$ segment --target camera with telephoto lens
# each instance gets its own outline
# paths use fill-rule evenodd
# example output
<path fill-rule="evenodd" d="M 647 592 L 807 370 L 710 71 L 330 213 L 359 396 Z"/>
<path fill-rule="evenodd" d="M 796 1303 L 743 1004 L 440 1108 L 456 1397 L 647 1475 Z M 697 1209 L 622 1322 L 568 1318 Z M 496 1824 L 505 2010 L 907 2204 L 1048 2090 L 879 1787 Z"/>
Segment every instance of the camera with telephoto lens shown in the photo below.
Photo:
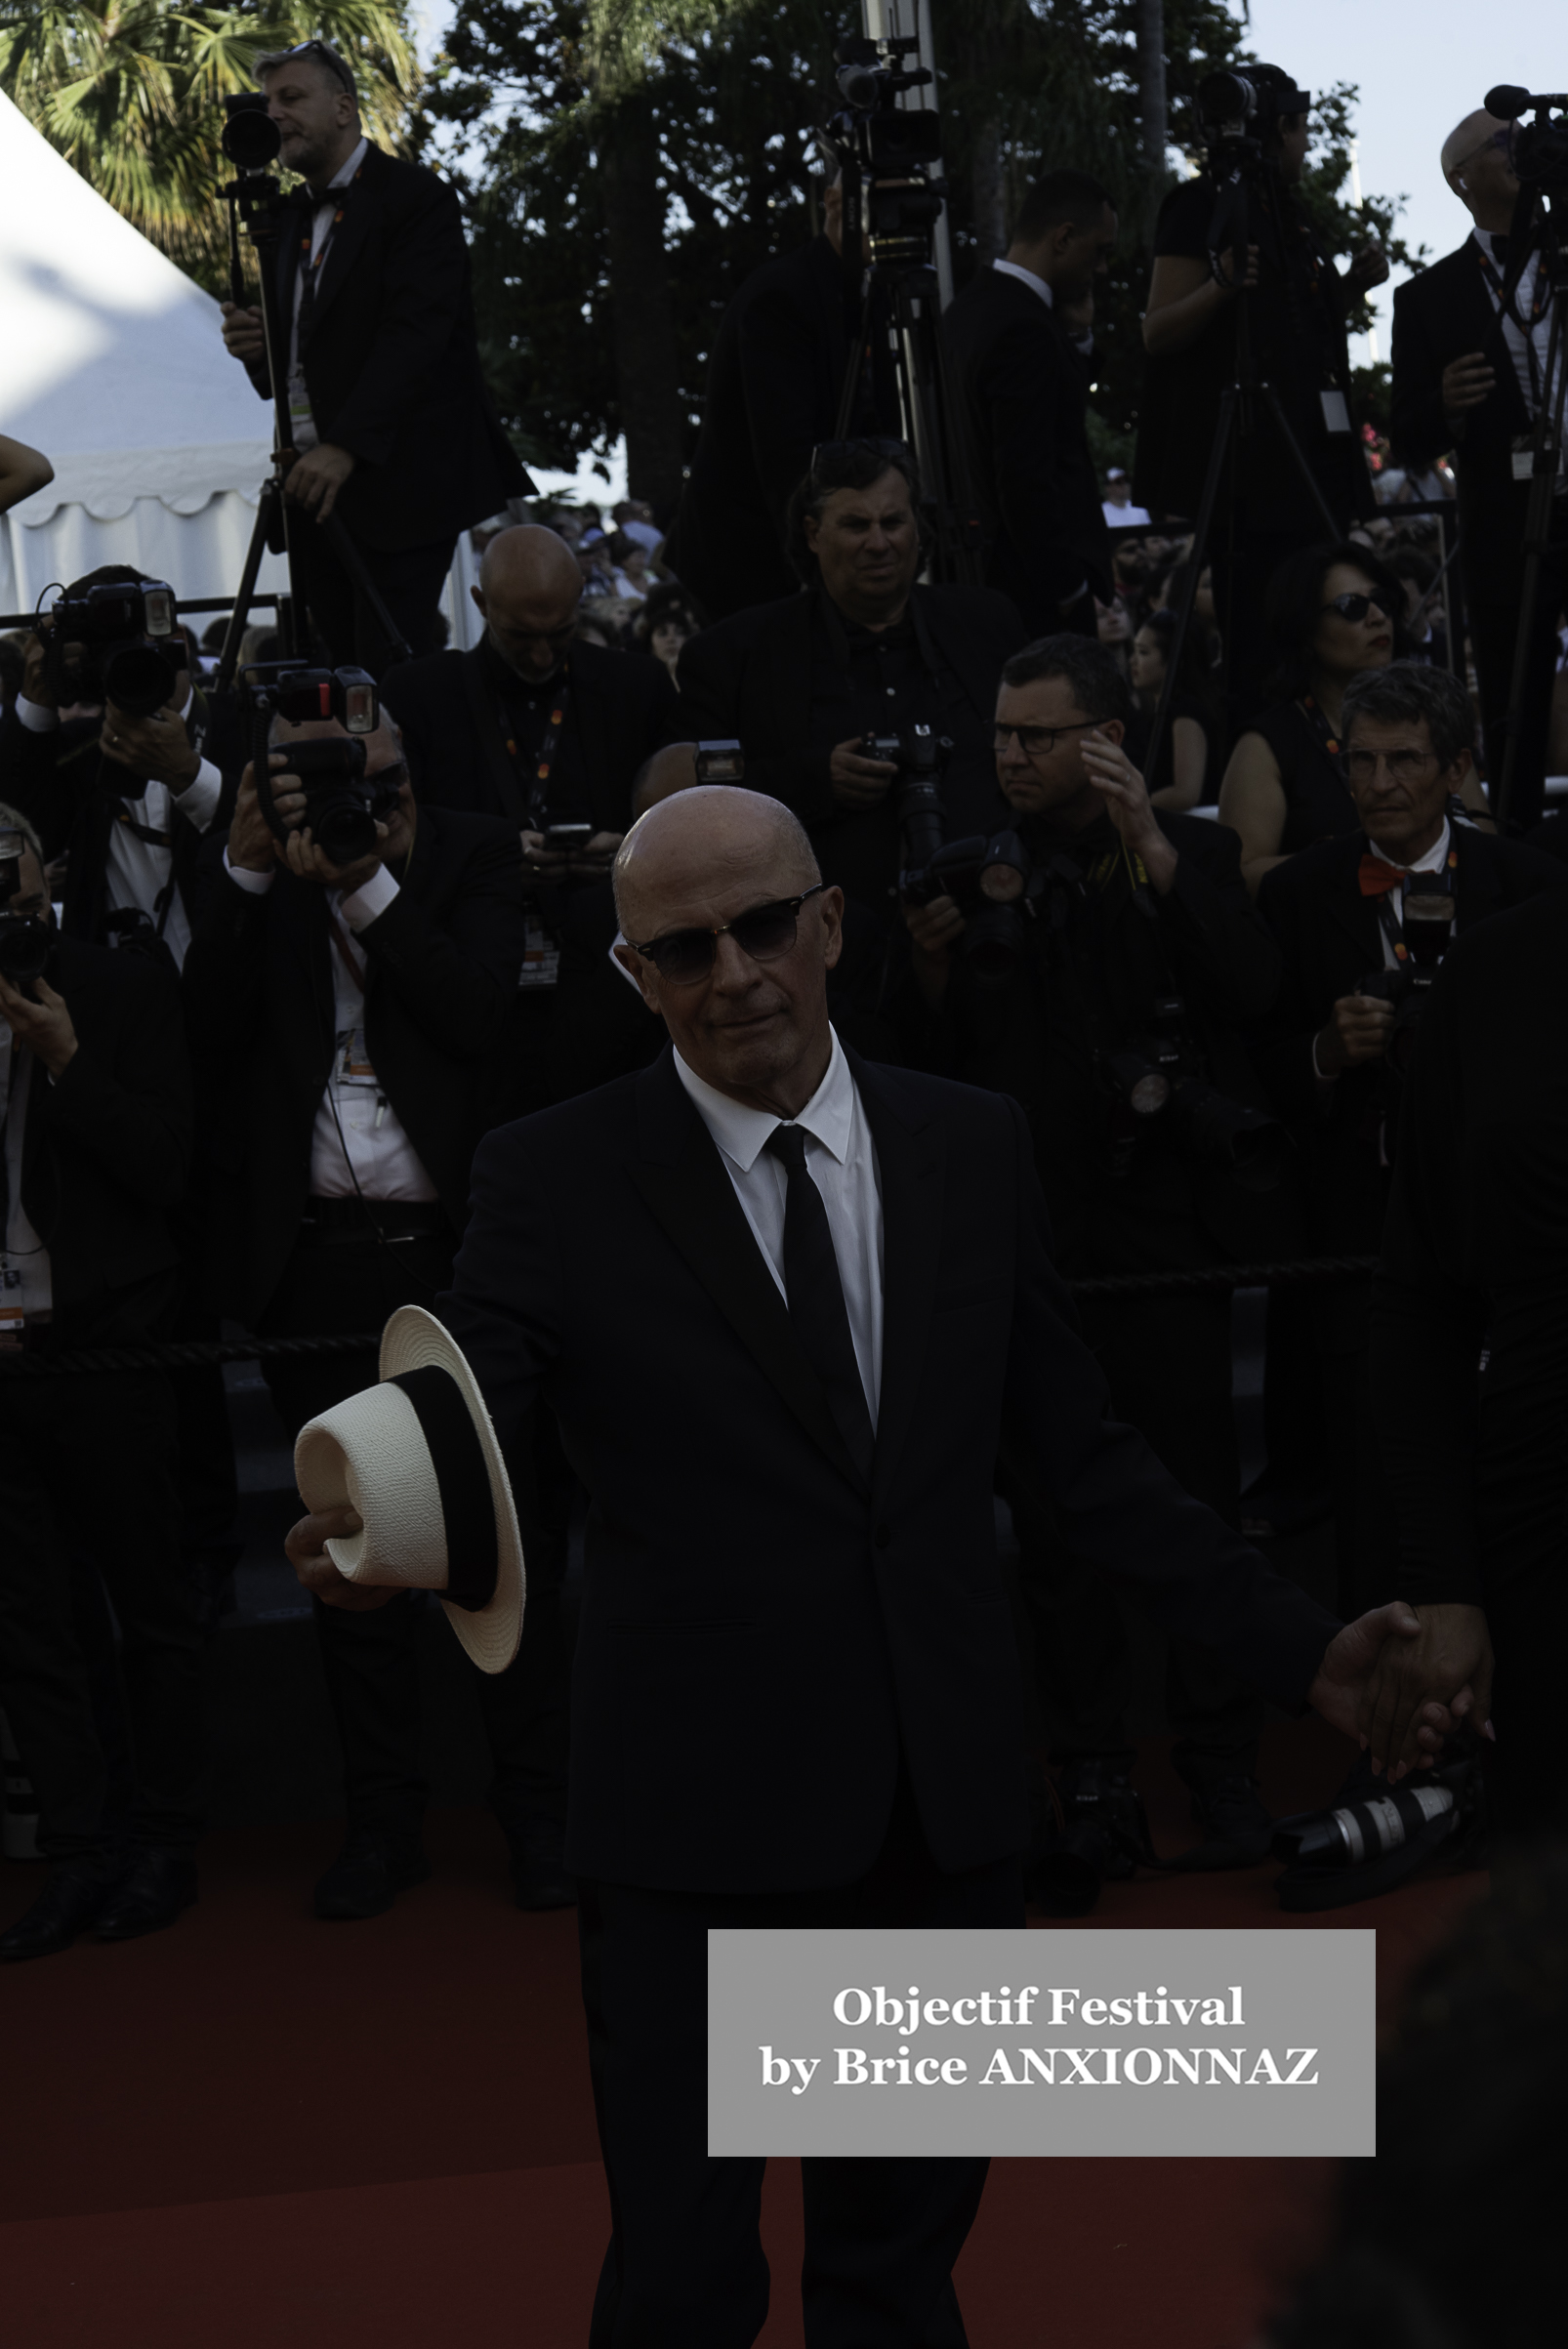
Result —
<path fill-rule="evenodd" d="M 1510 125 L 1509 158 L 1521 185 L 1538 191 L 1554 194 L 1568 193 L 1568 94 L 1533 94 L 1521 87 L 1504 84 L 1487 93 L 1484 110 Z M 1530 111 L 1537 115 L 1533 123 L 1518 119 Z"/>
<path fill-rule="evenodd" d="M 1288 80 L 1276 81 L 1272 75 L 1254 81 L 1238 71 L 1220 70 L 1202 77 L 1194 94 L 1198 130 L 1214 163 L 1256 162 L 1261 158 L 1266 143 L 1284 117 L 1310 111 L 1311 94 L 1296 87 Z"/>
<path fill-rule="evenodd" d="M 898 889 L 905 904 L 925 906 L 946 895 L 966 918 L 961 953 L 975 976 L 982 980 L 1002 980 L 1011 973 L 1030 945 L 1032 906 L 1029 893 L 1035 871 L 1017 834 L 1009 829 L 989 838 L 979 835 L 942 845 L 924 866 L 900 873 Z"/>
<path fill-rule="evenodd" d="M 254 91 L 227 95 L 224 99 L 226 118 L 219 138 L 223 152 L 241 175 L 252 178 L 265 173 L 279 158 L 282 133 L 268 111 L 268 102 L 265 92 Z"/>
<path fill-rule="evenodd" d="M 21 864 L 27 845 L 24 835 L 16 828 L 0 828 L 0 973 L 13 985 L 23 986 L 39 977 L 46 968 L 53 940 L 50 926 L 38 916 L 14 911 L 12 901 L 21 887 Z"/>
<path fill-rule="evenodd" d="M 128 717 L 148 717 L 165 707 L 176 689 L 178 672 L 188 659 L 172 588 L 160 581 L 95 584 L 78 595 L 62 594 L 51 607 L 43 670 L 44 679 L 58 704 L 110 702 Z"/>
<path fill-rule="evenodd" d="M 1405 895 L 1403 927 L 1410 958 L 1363 977 L 1356 992 L 1393 1005 L 1395 1013 L 1384 1055 L 1389 1066 L 1402 1075 L 1408 1069 L 1414 1051 L 1421 1015 L 1449 941 L 1455 914 L 1455 898 L 1446 889 L 1422 890 L 1412 886 Z"/>
<path fill-rule="evenodd" d="M 1153 1028 L 1121 1049 L 1098 1056 L 1098 1075 L 1108 1113 L 1109 1174 L 1124 1178 L 1141 1142 L 1163 1122 L 1188 1153 L 1226 1167 L 1240 1187 L 1259 1194 L 1278 1187 L 1293 1143 L 1286 1128 L 1265 1113 L 1229 1098 L 1202 1079 L 1203 1059 L 1191 1041 L 1182 999 L 1171 995 L 1155 1002 Z"/>
<path fill-rule="evenodd" d="M 864 226 L 874 262 L 929 267 L 947 184 L 928 169 L 941 158 L 941 116 L 932 108 L 899 106 L 900 94 L 933 81 L 929 68 L 905 66 L 904 60 L 919 53 L 918 35 L 879 38 L 844 37 L 835 46 L 836 80 L 846 106 L 828 126 L 828 138 L 840 159 L 864 177 Z"/>
<path fill-rule="evenodd" d="M 381 723 L 376 681 L 362 669 L 348 667 L 331 670 L 282 666 L 264 672 L 252 691 L 256 721 L 253 766 L 259 804 L 275 839 L 286 843 L 289 829 L 278 814 L 273 794 L 280 785 L 295 781 L 307 800 L 304 820 L 318 846 L 334 865 L 343 868 L 377 853 L 377 819 L 386 820 L 397 801 L 402 771 L 390 769 L 385 777 L 366 776 L 367 741 Z M 345 729 L 343 736 L 299 740 L 276 746 L 287 753 L 287 767 L 273 771 L 270 765 L 270 733 L 274 717 L 293 724 L 334 720 Z"/>

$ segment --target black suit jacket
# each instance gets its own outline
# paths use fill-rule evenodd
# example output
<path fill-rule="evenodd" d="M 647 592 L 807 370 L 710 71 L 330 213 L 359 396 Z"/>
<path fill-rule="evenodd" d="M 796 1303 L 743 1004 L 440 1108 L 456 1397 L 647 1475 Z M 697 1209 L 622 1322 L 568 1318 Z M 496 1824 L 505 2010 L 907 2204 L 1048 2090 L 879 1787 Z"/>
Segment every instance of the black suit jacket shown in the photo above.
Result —
<path fill-rule="evenodd" d="M 577 1874 L 664 1888 L 746 1890 L 846 1883 L 869 1868 L 885 1837 L 901 1741 L 924 1829 L 938 1866 L 953 1872 L 1019 1851 L 1026 1839 L 1018 1672 L 1011 1615 L 996 1554 L 992 1491 L 998 1454 L 1067 1524 L 1075 1551 L 1133 1583 L 1165 1626 L 1208 1642 L 1287 1704 L 1300 1705 L 1335 1626 L 1172 1481 L 1137 1435 L 1105 1420 L 1106 1387 L 1053 1270 L 1024 1121 L 1004 1098 L 850 1058 L 878 1153 L 885 1234 L 885 1340 L 877 1447 L 870 1489 L 859 1481 L 715 1147 L 666 1054 L 648 1070 L 488 1136 L 475 1161 L 475 1211 L 440 1312 L 476 1373 L 503 1446 L 516 1447 L 532 1399 L 547 1398 L 592 1498 L 574 1676 L 567 1862 Z"/>
<path fill-rule="evenodd" d="M 874 809 L 846 812 L 833 799 L 827 747 L 858 731 L 863 710 L 844 670 L 828 658 L 813 589 L 741 613 L 685 642 L 679 663 L 681 713 L 693 739 L 739 738 L 745 750 L 747 785 L 790 805 L 810 833 L 828 882 L 841 882 L 850 891 L 885 893 L 897 868 L 896 788 Z M 1027 635 L 1011 602 L 989 590 L 948 585 L 914 588 L 910 602 L 939 663 L 956 684 L 977 728 L 991 723 L 1001 667 Z M 1010 820 L 986 754 L 978 787 L 961 793 L 950 775 L 943 791 L 950 838 L 996 829 Z"/>
<path fill-rule="evenodd" d="M 851 347 L 846 322 L 844 274 L 839 257 L 824 235 L 810 245 L 768 262 L 746 278 L 723 314 L 713 347 L 701 432 L 670 537 L 667 559 L 679 577 L 693 590 L 713 621 L 789 594 L 798 581 L 784 551 L 784 512 L 817 443 L 833 438 Z"/>
<path fill-rule="evenodd" d="M 1333 1253 L 1373 1253 L 1380 1247 L 1391 1177 L 1381 1162 L 1380 1136 L 1397 1109 L 1395 1080 L 1382 1060 L 1349 1070 L 1335 1082 L 1325 1113 L 1312 1064 L 1312 1040 L 1332 1014 L 1333 1005 L 1384 964 L 1377 901 L 1360 894 L 1357 867 L 1369 845 L 1360 831 L 1293 855 L 1264 878 L 1258 904 L 1284 956 L 1284 978 L 1260 1065 L 1279 1112 L 1292 1122 L 1306 1155 L 1305 1187 L 1311 1245 Z M 1549 889 L 1568 887 L 1568 868 L 1525 845 L 1456 825 L 1456 934 L 1463 936 L 1499 911 Z"/>
<path fill-rule="evenodd" d="M 1477 247 L 1472 239 L 1400 286 L 1394 295 L 1390 439 L 1397 461 L 1422 468 L 1452 449 L 1455 463 L 1464 564 L 1468 591 L 1479 615 L 1490 597 L 1517 599 L 1521 527 L 1529 484 L 1513 482 L 1510 442 L 1530 430 L 1530 420 L 1498 315 L 1485 285 Z M 1490 361 L 1496 381 L 1483 403 L 1468 412 L 1458 439 L 1443 407 L 1440 379 L 1453 359 L 1478 351 Z"/>
<path fill-rule="evenodd" d="M 402 731 L 414 791 L 421 805 L 506 817 L 516 831 L 528 822 L 527 801 L 506 750 L 479 648 L 462 652 L 449 650 L 400 666 L 390 675 L 385 699 Z M 682 736 L 684 713 L 664 664 L 576 640 L 569 651 L 569 692 L 552 781 L 564 803 L 577 795 L 597 829 L 623 832 L 631 825 L 631 786 L 639 768 L 654 751 Z"/>
<path fill-rule="evenodd" d="M 334 991 L 326 893 L 281 870 L 266 896 L 244 891 L 223 869 L 216 843 L 216 872 L 183 971 L 188 1024 L 212 1127 L 214 1253 L 212 1282 L 216 1306 L 253 1325 L 275 1289 L 295 1241 L 309 1189 L 311 1136 L 334 1051 Z M 455 1235 L 466 1216 L 473 1151 L 487 1121 L 495 1056 L 504 1050 L 523 952 L 522 904 L 516 835 L 507 825 L 442 810 L 421 810 L 410 862 L 396 897 L 354 940 L 368 967 L 365 1042 L 379 1081 L 439 1195 Z"/>
<path fill-rule="evenodd" d="M 480 375 L 468 251 L 456 193 L 431 171 L 393 157 L 371 145 L 318 272 L 312 324 L 301 358 L 318 439 L 349 449 L 357 461 L 336 508 L 358 544 L 389 552 L 437 542 L 496 513 L 533 486 L 499 423 Z M 312 215 L 299 189 L 277 246 L 275 283 L 281 364 L 286 363 L 302 235 L 309 238 Z M 272 396 L 263 360 L 249 370 L 259 392 Z"/>
<path fill-rule="evenodd" d="M 986 268 L 958 295 L 942 319 L 959 416 L 985 538 L 987 582 L 1012 598 L 1033 636 L 1061 627 L 1059 604 L 1086 582 L 1103 598 L 1111 594 L 1110 541 L 1085 422 L 1090 378 L 1087 364 L 1041 297 L 1016 278 Z"/>
<path fill-rule="evenodd" d="M 49 1249 L 56 1328 L 62 1345 L 128 1343 L 158 1334 L 177 1292 L 180 1261 L 173 1219 L 185 1197 L 191 1160 L 193 1119 L 190 1073 L 178 986 L 171 969 L 138 953 L 62 938 L 56 941 L 46 979 L 66 1002 L 79 1046 L 53 1083 L 41 1063 L 33 1061 L 23 1142 L 21 1200 L 43 1246 Z"/>

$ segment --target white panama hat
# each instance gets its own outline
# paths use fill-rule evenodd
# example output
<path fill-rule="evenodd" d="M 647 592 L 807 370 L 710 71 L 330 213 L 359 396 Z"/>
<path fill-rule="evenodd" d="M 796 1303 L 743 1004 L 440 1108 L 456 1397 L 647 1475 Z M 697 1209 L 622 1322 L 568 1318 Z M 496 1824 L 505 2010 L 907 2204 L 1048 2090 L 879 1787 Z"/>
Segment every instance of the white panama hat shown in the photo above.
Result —
<path fill-rule="evenodd" d="M 312 1512 L 347 1503 L 363 1520 L 360 1535 L 329 1539 L 326 1551 L 346 1579 L 359 1585 L 433 1590 L 471 1660 L 488 1674 L 504 1671 L 518 1651 L 525 1596 L 524 1562 L 509 1480 L 483 1397 L 463 1354 L 441 1323 L 418 1306 L 403 1306 L 390 1318 L 382 1337 L 378 1385 L 351 1396 L 306 1424 L 296 1441 L 295 1467 L 300 1497 Z"/>

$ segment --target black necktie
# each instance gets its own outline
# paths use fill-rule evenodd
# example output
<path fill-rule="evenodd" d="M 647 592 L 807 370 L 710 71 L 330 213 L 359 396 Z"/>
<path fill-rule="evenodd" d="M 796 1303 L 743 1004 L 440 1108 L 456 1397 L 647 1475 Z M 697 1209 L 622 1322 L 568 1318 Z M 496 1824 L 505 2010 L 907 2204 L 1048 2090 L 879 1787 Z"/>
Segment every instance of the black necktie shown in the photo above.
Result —
<path fill-rule="evenodd" d="M 854 1347 L 825 1204 L 805 1165 L 805 1133 L 797 1125 L 778 1125 L 763 1146 L 783 1164 L 788 1176 L 783 1246 L 785 1286 L 792 1323 L 809 1362 L 823 1384 L 835 1422 L 852 1460 L 868 1485 L 871 1475 L 875 1436 Z"/>

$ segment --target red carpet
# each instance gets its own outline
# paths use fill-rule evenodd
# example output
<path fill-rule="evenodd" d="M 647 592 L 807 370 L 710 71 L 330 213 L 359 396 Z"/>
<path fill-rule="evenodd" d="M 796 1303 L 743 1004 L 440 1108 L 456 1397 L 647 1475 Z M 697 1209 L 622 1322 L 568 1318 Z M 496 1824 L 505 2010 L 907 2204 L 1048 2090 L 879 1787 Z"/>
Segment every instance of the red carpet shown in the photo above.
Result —
<path fill-rule="evenodd" d="M 607 2229 L 576 1989 L 574 1918 L 524 1916 L 509 1905 L 499 1834 L 482 1814 L 433 1815 L 428 1839 L 437 1875 L 364 1927 L 324 1928 L 308 1916 L 308 1887 L 337 1844 L 332 1827 L 232 1831 L 205 1846 L 201 1902 L 172 1932 L 117 1948 L 92 1944 L 4 1974 L 0 2012 L 0 2340 L 27 2349 L 298 2349 L 580 2348 Z M 958 2278 L 973 2349 L 1007 2349 L 1047 2336 L 1078 2349 L 1241 2349 L 1284 2278 L 1311 2248 L 1328 2173 L 1315 2163 L 998 2163 Z M 1109 1888 L 1087 1927 L 1157 1923 L 1378 1927 L 1380 1999 L 1391 2002 L 1414 1958 L 1484 1885 L 1479 1875 L 1431 1880 L 1324 1920 L 1282 1920 L 1266 1868 L 1235 1876 L 1147 1879 Z M 763 2219 L 775 2285 L 764 2349 L 799 2345 L 799 2170 L 780 2163 L 769 2168 Z M 1279 1809 L 1319 1799 L 1337 1784 L 1344 1751 L 1315 1721 L 1269 1733 L 1264 1792 Z M 1185 1840 L 1180 1802 L 1152 1753 L 1140 1768 L 1163 1850 Z M 39 1871 L 0 1868 L 0 1925 L 29 1904 Z"/>

